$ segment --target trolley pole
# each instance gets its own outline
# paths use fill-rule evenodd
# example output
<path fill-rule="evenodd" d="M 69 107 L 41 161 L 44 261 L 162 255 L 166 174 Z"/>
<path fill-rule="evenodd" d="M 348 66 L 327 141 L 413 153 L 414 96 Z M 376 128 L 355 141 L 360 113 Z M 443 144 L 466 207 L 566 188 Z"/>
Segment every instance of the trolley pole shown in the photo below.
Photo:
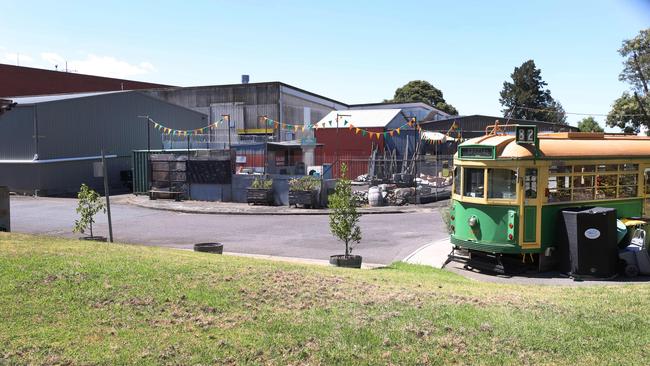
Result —
<path fill-rule="evenodd" d="M 109 195 L 110 197 L 109 189 L 107 173 L 107 169 L 105 155 L 103 147 L 101 151 L 102 164 L 103 176 L 106 202 L 109 233 L 109 242 L 113 242 L 112 221 L 110 205 L 110 200 Z"/>
<path fill-rule="evenodd" d="M 337 114 L 336 115 L 336 149 L 335 153 L 336 155 L 335 160 L 335 164 L 339 165 L 338 166 L 339 174 L 340 176 L 341 166 L 339 159 L 339 118 L 342 117 L 351 117 L 351 115 Z M 324 171 L 323 174 L 325 173 Z"/>
<path fill-rule="evenodd" d="M 230 115 L 228 114 L 224 114 L 220 116 L 224 117 L 222 118 L 227 121 L 228 129 L 228 150 L 232 149 L 231 148 L 231 130 L 230 119 Z"/>
<path fill-rule="evenodd" d="M 264 121 L 265 129 L 265 137 L 264 162 L 264 175 L 268 174 L 267 173 L 268 145 L 268 138 L 269 140 L 268 131 L 268 119 L 267 115 L 262 116 L 262 117 Z"/>

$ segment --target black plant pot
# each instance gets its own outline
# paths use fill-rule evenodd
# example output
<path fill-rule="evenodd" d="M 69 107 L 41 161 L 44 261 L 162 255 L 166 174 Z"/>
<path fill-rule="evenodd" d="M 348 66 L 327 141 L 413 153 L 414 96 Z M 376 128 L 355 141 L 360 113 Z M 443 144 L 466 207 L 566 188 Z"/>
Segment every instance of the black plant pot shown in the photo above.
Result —
<path fill-rule="evenodd" d="M 87 236 L 79 238 L 80 240 L 89 241 L 103 242 L 107 242 L 107 238 L 102 236 Z"/>
<path fill-rule="evenodd" d="M 223 252 L 223 244 L 219 243 L 199 243 L 194 245 L 193 247 L 195 252 L 202 252 L 218 254 L 222 254 Z"/>
<path fill-rule="evenodd" d="M 362 261 L 362 257 L 358 255 L 334 255 L 330 257 L 330 264 L 340 267 L 351 268 L 361 268 Z"/>

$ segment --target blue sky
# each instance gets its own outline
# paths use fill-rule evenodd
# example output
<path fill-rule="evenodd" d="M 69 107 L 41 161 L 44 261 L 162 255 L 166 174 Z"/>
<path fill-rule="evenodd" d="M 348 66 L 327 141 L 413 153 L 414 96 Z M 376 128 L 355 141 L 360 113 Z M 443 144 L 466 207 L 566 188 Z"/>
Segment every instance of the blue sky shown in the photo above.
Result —
<path fill-rule="evenodd" d="M 242 74 L 251 74 L 251 82 L 282 81 L 348 103 L 378 102 L 393 95 L 395 89 L 410 80 L 425 79 L 443 91 L 445 99 L 463 114 L 483 114 L 500 115 L 499 92 L 515 67 L 529 59 L 534 59 L 554 97 L 562 103 L 566 111 L 607 114 L 611 104 L 628 86 L 618 81 L 622 60 L 617 52 L 622 40 L 634 37 L 641 29 L 650 27 L 650 2 L 638 0 L 600 1 L 314 1 L 115 1 L 105 2 L 71 1 L 53 2 L 3 0 L 0 27 L 0 63 L 16 64 L 17 54 L 21 65 L 54 68 L 54 64 L 81 72 L 185 86 L 238 83 Z M 582 117 L 572 116 L 568 119 L 573 123 Z"/>

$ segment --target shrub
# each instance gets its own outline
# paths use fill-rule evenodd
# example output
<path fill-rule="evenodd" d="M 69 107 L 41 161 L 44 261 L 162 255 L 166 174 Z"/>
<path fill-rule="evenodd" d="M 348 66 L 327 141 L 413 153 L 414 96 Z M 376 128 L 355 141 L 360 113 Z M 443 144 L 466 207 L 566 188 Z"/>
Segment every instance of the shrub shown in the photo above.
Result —
<path fill-rule="evenodd" d="M 329 207 L 331 211 L 329 215 L 329 224 L 331 233 L 337 238 L 345 243 L 345 255 L 347 256 L 351 254 L 353 247 L 353 243 L 359 243 L 361 239 L 361 231 L 358 223 L 361 215 L 357 212 L 356 207 L 352 193 L 351 181 L 346 176 L 347 166 L 342 163 L 341 170 L 341 177 L 338 181 L 335 188 L 335 193 L 329 196 Z"/>
<path fill-rule="evenodd" d="M 101 199 L 101 196 L 95 191 L 91 189 L 86 185 L 82 184 L 78 193 L 78 206 L 75 211 L 80 215 L 79 219 L 75 221 L 73 232 L 85 233 L 85 231 L 89 229 L 91 238 L 93 235 L 94 216 L 100 211 L 106 212 L 106 208 L 104 203 Z"/>
<path fill-rule="evenodd" d="M 271 189 L 272 187 L 273 180 L 270 178 L 263 177 L 259 176 L 257 176 L 253 181 L 250 187 L 250 188 L 255 189 Z"/>
<path fill-rule="evenodd" d="M 304 177 L 289 179 L 289 187 L 291 191 L 310 191 L 317 190 L 320 186 L 320 180 L 312 176 L 302 176 Z"/>

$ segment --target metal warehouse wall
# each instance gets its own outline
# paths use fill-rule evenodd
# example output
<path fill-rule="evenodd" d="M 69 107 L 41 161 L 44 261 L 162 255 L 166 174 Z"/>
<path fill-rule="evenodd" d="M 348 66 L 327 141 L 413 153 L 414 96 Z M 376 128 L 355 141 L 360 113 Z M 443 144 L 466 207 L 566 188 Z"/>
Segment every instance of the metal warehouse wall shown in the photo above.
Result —
<path fill-rule="evenodd" d="M 279 83 L 261 83 L 259 84 L 243 84 L 219 86 L 212 86 L 181 88 L 150 90 L 145 93 L 168 102 L 195 110 L 205 114 L 210 114 L 210 107 L 216 104 L 227 110 L 229 108 L 224 108 L 224 103 L 243 103 L 244 115 L 243 127 L 248 128 L 258 128 L 258 115 L 268 115 L 269 118 L 278 119 L 279 91 Z M 212 111 L 213 115 L 221 114 L 221 109 L 217 106 L 217 111 Z"/>
<path fill-rule="evenodd" d="M 34 140 L 35 131 L 34 130 L 34 116 L 35 106 L 20 106 L 0 115 L 0 160 L 32 160 L 36 151 Z"/>
<path fill-rule="evenodd" d="M 124 92 L 43 103 L 37 104 L 38 144 L 39 160 L 50 159 L 98 156 L 103 145 L 108 153 L 130 158 L 132 150 L 147 148 L 147 125 L 151 134 L 151 149 L 162 148 L 161 133 L 138 115 L 148 115 L 154 120 L 168 127 L 179 129 L 190 129 L 202 127 L 208 124 L 206 116 L 196 112 L 158 100 L 138 92 Z"/>

